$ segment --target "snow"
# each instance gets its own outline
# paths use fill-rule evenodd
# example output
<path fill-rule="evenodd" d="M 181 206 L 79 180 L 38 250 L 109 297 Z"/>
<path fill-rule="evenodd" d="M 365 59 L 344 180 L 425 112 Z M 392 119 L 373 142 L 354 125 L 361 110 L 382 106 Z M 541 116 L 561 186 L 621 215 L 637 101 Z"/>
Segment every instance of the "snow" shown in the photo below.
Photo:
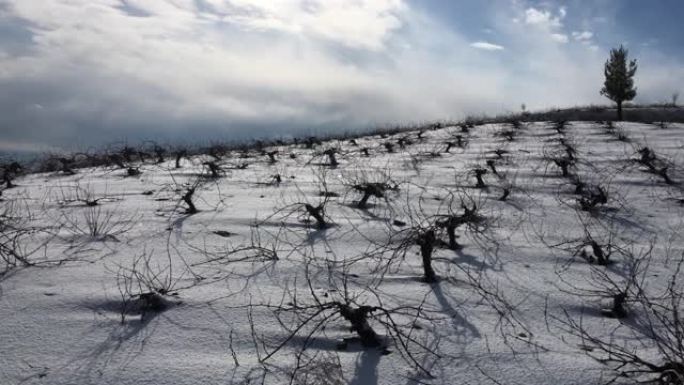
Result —
<path fill-rule="evenodd" d="M 653 247 L 647 278 L 655 291 L 672 271 L 670 261 L 682 254 L 682 185 L 668 185 L 635 162 L 639 146 L 647 146 L 669 162 L 671 179 L 683 182 L 684 125 L 615 124 L 631 141 L 619 141 L 599 123 L 569 122 L 564 136 L 574 144 L 578 161 L 574 170 L 583 180 L 607 188 L 610 201 L 593 216 L 578 209 L 573 186 L 545 156 L 562 153 L 554 123 L 524 123 L 511 143 L 497 133 L 511 129 L 507 124 L 480 125 L 463 134 L 458 126 L 427 130 L 419 140 L 416 132 L 358 138 L 356 146 L 348 141 L 330 141 L 309 150 L 302 145 L 275 146 L 277 163 L 253 149 L 244 159 L 237 150 L 218 161 L 224 173 L 220 178 L 202 177 L 209 156 L 193 156 L 175 170 L 173 158 L 163 163 L 134 164 L 143 172 L 134 178 L 114 167 L 77 170 L 75 176 L 58 173 L 29 174 L 15 180 L 16 187 L 2 191 L 3 207 L 14 201 L 15 212 L 37 231 L 21 239 L 29 249 L 45 244 L 29 257 L 37 266 L 15 266 L 0 278 L 0 384 L 216 384 L 245 383 L 264 374 L 258 361 L 266 355 L 260 340 L 268 341 L 269 352 L 283 340 L 285 347 L 268 359 L 266 383 L 288 383 L 302 346 L 314 362 L 298 374 L 294 383 L 409 384 L 497 383 L 556 384 L 596 383 L 610 379 L 611 371 L 586 355 L 581 340 L 567 332 L 567 317 L 580 321 L 592 334 L 635 345 L 647 355 L 654 354 L 652 342 L 635 339 L 628 326 L 635 319 L 619 320 L 601 315 L 609 299 L 581 294 L 581 290 L 597 287 L 591 264 L 560 244 L 586 237 L 585 226 L 603 242 L 608 235 L 638 257 Z M 339 315 L 307 338 L 313 325 L 307 325 L 292 338 L 287 339 L 297 320 L 293 313 L 283 313 L 281 325 L 270 306 L 294 302 L 301 305 L 343 298 L 343 276 L 356 304 L 385 307 L 422 306 L 423 316 L 395 315 L 406 331 L 437 354 L 413 346 L 409 349 L 434 378 L 429 378 L 407 359 L 387 329 L 373 319 L 370 325 L 388 342 L 389 355 L 351 341 L 343 351 L 337 345 L 355 335 Z M 390 259 L 388 240 L 446 211 L 451 193 L 455 211 L 474 201 L 487 223 L 481 232 L 457 230 L 463 249 L 435 248 L 434 266 L 440 281 L 432 285 L 422 281 L 421 259 L 416 245 Z M 160 309 L 141 312 L 141 299 L 122 294 L 128 282 L 131 294 L 145 293 L 130 270 L 134 263 L 146 278 L 169 284 Z M 509 200 L 500 202 L 502 179 L 490 172 L 484 176 L 489 188 L 476 190 L 472 169 L 496 158 L 492 151 L 503 148 L 508 151 L 495 167 L 514 186 Z M 365 211 L 354 207 L 361 195 L 348 186 L 358 180 L 397 183 L 398 191 L 388 191 L 384 200 L 371 197 Z M 315 206 L 325 201 L 331 225 L 323 230 L 306 221 L 301 202 Z M 105 233 L 95 237 L 87 234 L 86 215 L 109 219 Z M 625 275 L 628 261 L 616 253 L 615 262 L 603 269 L 618 282 Z M 189 216 L 180 195 L 199 180 L 193 200 L 200 212 Z M 456 135 L 468 136 L 468 147 L 443 150 Z M 327 166 L 326 148 L 338 148 L 338 167 Z M 256 245 L 263 249 L 231 253 L 233 249 Z M 83 203 L 83 198 L 101 198 L 93 208 Z M 402 136 L 411 139 L 403 150 L 396 142 Z M 384 142 L 394 142 L 395 153 L 387 153 Z M 280 184 L 272 183 L 275 173 L 283 177 Z M 241 162 L 250 163 L 246 170 L 234 167 Z M 321 197 L 324 189 L 339 196 Z M 369 148 L 370 158 L 361 154 L 363 147 Z"/>

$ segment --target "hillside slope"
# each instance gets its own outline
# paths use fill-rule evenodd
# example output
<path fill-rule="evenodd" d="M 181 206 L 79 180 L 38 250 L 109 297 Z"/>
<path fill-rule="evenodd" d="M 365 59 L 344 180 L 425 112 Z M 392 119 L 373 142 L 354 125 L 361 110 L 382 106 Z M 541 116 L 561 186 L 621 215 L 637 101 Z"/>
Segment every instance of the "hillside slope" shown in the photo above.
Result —
<path fill-rule="evenodd" d="M 659 365 L 682 361 L 684 350 L 675 342 L 654 338 L 668 334 L 668 315 L 678 314 L 679 262 L 684 256 L 683 222 L 684 214 L 684 126 L 628 123 L 545 122 L 444 127 L 432 130 L 312 144 L 279 146 L 184 158 L 176 169 L 174 159 L 112 167 L 28 175 L 14 181 L 15 187 L 3 191 L 0 296 L 0 384 L 229 384 L 254 383 L 339 384 L 453 384 L 457 383 L 554 384 L 600 383 L 613 379 L 621 362 L 603 365 L 591 357 L 608 358 L 607 350 L 634 352 L 645 361 Z M 648 379 L 669 372 L 649 367 Z M 642 369 L 648 365 L 637 362 L 620 370 Z M 430 260 L 435 277 L 425 265 Z"/>

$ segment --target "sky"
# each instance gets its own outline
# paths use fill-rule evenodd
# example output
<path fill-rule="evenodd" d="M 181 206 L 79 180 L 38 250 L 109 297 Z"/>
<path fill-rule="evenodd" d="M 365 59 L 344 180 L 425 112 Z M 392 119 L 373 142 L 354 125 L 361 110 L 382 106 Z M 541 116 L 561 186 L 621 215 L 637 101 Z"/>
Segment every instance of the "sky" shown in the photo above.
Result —
<path fill-rule="evenodd" d="M 577 0 L 555 1 L 511 0 L 31 0 L 0 0 L 0 150 L 30 151 L 60 148 L 74 149 L 123 141 L 154 140 L 161 143 L 282 137 L 461 118 L 468 115 L 518 112 L 524 102 L 529 110 L 610 102 L 600 95 L 604 63 L 611 48 L 624 44 L 640 66 L 635 79 L 639 102 L 667 102 L 674 92 L 684 91 L 684 34 L 680 25 L 684 17 L 684 0 Z"/>

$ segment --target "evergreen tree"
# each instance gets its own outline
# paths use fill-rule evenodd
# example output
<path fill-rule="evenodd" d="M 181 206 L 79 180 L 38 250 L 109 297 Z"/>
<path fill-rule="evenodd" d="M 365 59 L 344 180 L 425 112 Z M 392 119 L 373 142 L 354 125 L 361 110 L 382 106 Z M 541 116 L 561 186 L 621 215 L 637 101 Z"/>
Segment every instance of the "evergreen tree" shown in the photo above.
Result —
<path fill-rule="evenodd" d="M 618 120 L 622 120 L 622 106 L 623 102 L 632 100 L 636 95 L 636 90 L 633 79 L 637 69 L 637 65 L 636 60 L 627 61 L 628 50 L 621 45 L 618 49 L 612 49 L 610 53 L 610 57 L 606 62 L 604 71 L 605 75 L 605 79 L 604 86 L 601 91 L 601 95 L 605 96 L 617 104 L 617 108 Z"/>

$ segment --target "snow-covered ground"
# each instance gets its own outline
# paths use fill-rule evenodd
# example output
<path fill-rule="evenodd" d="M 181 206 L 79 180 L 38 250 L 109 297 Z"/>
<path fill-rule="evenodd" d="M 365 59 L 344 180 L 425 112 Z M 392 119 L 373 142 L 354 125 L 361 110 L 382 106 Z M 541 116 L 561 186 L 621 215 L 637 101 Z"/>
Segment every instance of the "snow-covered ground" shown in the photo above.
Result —
<path fill-rule="evenodd" d="M 648 323 L 642 304 L 629 301 L 635 291 L 628 283 L 635 263 L 638 286 L 655 296 L 667 286 L 683 253 L 684 189 L 684 125 L 617 124 L 612 133 L 602 123 L 570 122 L 564 129 L 550 123 L 480 125 L 469 129 L 452 127 L 323 143 L 310 149 L 301 144 L 230 152 L 217 159 L 207 155 L 183 159 L 179 169 L 173 160 L 132 164 L 142 172 L 136 177 L 117 167 L 78 170 L 74 176 L 59 172 L 24 176 L 2 194 L 3 225 L 22 230 L 14 246 L 31 266 L 9 266 L 0 279 L 0 384 L 208 384 L 258 383 L 333 384 L 588 384 L 609 381 L 615 374 L 586 353 L 604 354 L 589 341 L 578 338 L 578 330 L 632 350 L 662 365 L 664 359 L 644 329 Z M 383 348 L 362 347 L 343 312 L 365 309 L 369 326 L 381 337 Z M 425 283 L 420 244 L 435 247 L 432 256 L 437 283 Z M 645 145 L 652 150 L 673 184 L 640 163 Z M 462 221 L 455 231 L 462 248 L 450 249 L 442 225 L 449 218 Z M 624 289 L 628 295 L 625 319 L 611 314 L 612 296 Z M 371 182 L 385 197 L 371 196 L 365 209 L 357 206 L 363 194 L 352 186 Z M 324 207 L 326 227 L 319 228 L 305 206 Z M 197 213 L 189 214 L 182 198 L 192 187 Z M 599 265 L 591 240 L 611 257 L 608 266 Z M 477 188 L 474 170 L 483 168 L 485 187 Z M 559 164 L 570 157 L 569 176 L 563 177 Z M 207 161 L 220 166 L 219 177 L 212 179 Z M 336 167 L 324 151 L 335 148 Z M 274 162 L 264 153 L 276 151 Z M 425 236 L 434 229 L 436 241 Z M 468 221 L 466 209 L 476 211 Z"/>

